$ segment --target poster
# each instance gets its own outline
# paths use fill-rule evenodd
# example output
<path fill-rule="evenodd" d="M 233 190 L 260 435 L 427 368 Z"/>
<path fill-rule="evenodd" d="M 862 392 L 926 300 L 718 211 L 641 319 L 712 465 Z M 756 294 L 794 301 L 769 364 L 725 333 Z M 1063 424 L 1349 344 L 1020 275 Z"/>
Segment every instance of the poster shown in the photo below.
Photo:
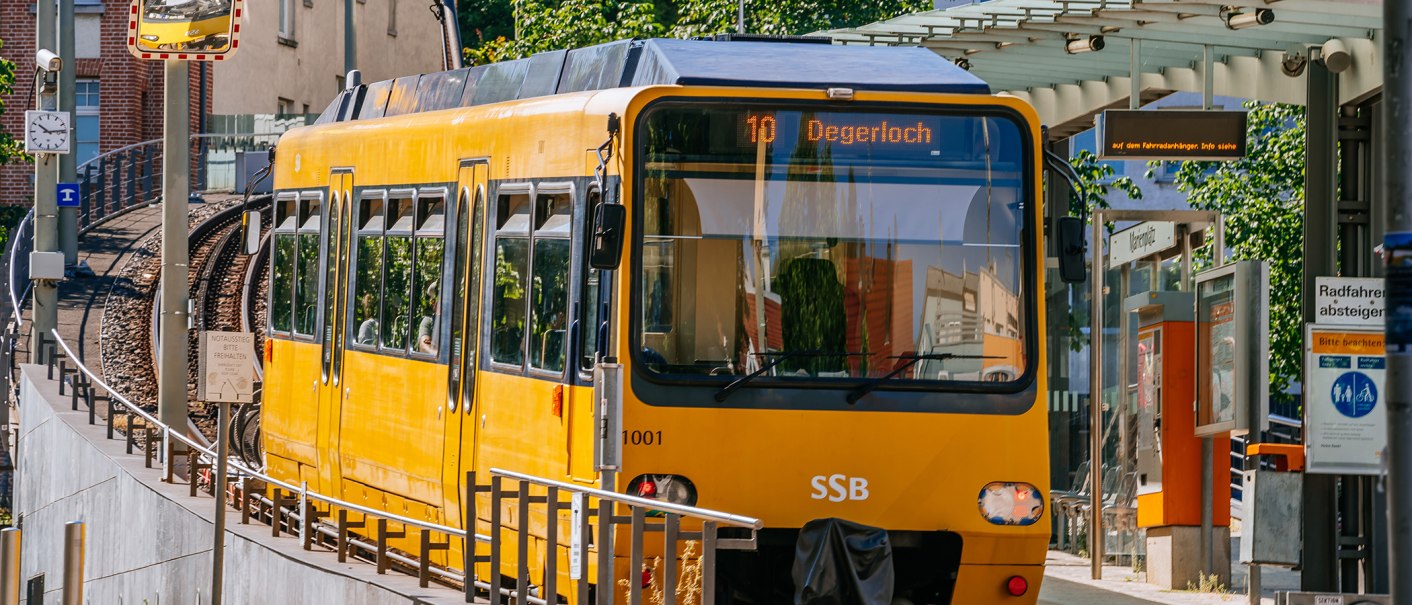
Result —
<path fill-rule="evenodd" d="M 1382 469 L 1382 454 L 1387 442 L 1385 392 L 1386 358 L 1381 330 L 1363 330 L 1351 327 L 1309 324 L 1306 342 L 1307 389 L 1305 403 L 1307 473 L 1378 474 Z"/>
<path fill-rule="evenodd" d="M 1213 406 L 1211 423 L 1233 422 L 1235 418 L 1237 396 L 1236 391 L 1236 328 L 1234 320 L 1234 302 L 1227 300 L 1218 304 L 1212 304 L 1209 325 L 1208 353 L 1211 365 L 1210 388 Z"/>

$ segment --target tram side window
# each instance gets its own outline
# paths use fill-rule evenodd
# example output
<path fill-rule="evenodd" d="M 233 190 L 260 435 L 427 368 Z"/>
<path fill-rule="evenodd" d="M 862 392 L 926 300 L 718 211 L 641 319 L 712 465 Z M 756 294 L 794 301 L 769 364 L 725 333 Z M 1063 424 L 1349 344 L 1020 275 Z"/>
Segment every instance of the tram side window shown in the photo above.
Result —
<path fill-rule="evenodd" d="M 355 280 L 353 287 L 354 314 L 350 329 L 357 329 L 351 340 L 354 344 L 366 347 L 376 347 L 379 333 L 379 315 L 383 260 L 384 200 L 378 198 L 361 200 L 359 205 Z"/>
<path fill-rule="evenodd" d="M 297 254 L 298 273 L 295 293 L 294 318 L 294 328 L 296 333 L 303 336 L 313 336 L 316 331 L 318 300 L 318 270 L 320 241 L 321 199 L 316 196 L 305 194 L 299 201 L 299 222 Z"/>
<path fill-rule="evenodd" d="M 412 284 L 413 252 L 412 240 L 414 223 L 413 200 L 410 196 L 391 199 L 388 206 L 389 227 L 386 238 L 386 273 L 383 290 L 381 347 L 385 350 L 405 350 L 408 344 L 410 325 L 409 315 L 410 307 L 410 291 Z"/>
<path fill-rule="evenodd" d="M 600 292 L 598 272 L 587 266 L 587 260 L 592 244 L 592 231 L 596 215 L 597 206 L 601 201 L 601 194 L 599 190 L 593 189 L 587 193 L 585 205 L 589 216 L 586 222 L 583 254 L 585 259 L 583 268 L 581 296 L 582 321 L 579 330 L 579 370 L 584 371 L 591 371 L 594 365 L 598 339 L 599 321 L 598 317 Z"/>
<path fill-rule="evenodd" d="M 417 320 L 415 326 L 415 339 L 412 345 L 414 352 L 426 355 L 438 356 L 442 326 L 442 308 L 441 299 L 445 244 L 445 198 L 440 196 L 419 198 L 417 202 L 415 245 L 416 263 L 415 261 L 413 315 Z"/>
<path fill-rule="evenodd" d="M 531 308 L 530 360 L 532 368 L 560 373 L 564 370 L 567 326 L 567 304 L 569 280 L 572 197 L 571 193 L 541 193 L 536 198 L 534 217 L 536 226 L 533 237 L 533 270 Z"/>
<path fill-rule="evenodd" d="M 296 229 L 298 224 L 297 207 L 297 198 L 291 196 L 280 199 L 276 204 L 274 246 L 271 275 L 270 321 L 272 330 L 278 332 L 289 332 L 292 328 L 292 312 L 295 272 Z"/>
<path fill-rule="evenodd" d="M 493 362 L 520 366 L 524 359 L 524 336 L 526 305 L 525 295 L 528 288 L 529 240 L 531 221 L 530 195 L 526 194 L 501 194 L 497 201 L 495 244 L 495 263 L 493 276 L 491 358 Z"/>

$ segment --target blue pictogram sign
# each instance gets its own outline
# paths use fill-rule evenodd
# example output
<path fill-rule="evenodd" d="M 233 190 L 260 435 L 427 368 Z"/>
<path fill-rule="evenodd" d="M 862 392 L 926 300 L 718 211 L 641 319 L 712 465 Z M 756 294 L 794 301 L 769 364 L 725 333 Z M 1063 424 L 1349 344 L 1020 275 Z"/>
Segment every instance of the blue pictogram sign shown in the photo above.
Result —
<path fill-rule="evenodd" d="M 80 207 L 80 187 L 79 183 L 56 183 L 56 198 L 58 207 Z"/>
<path fill-rule="evenodd" d="M 1331 391 L 1332 400 L 1336 409 L 1345 416 L 1352 418 L 1360 418 L 1370 413 L 1376 407 L 1378 396 L 1377 387 L 1371 378 L 1362 372 L 1352 371 L 1341 374 L 1334 382 Z"/>

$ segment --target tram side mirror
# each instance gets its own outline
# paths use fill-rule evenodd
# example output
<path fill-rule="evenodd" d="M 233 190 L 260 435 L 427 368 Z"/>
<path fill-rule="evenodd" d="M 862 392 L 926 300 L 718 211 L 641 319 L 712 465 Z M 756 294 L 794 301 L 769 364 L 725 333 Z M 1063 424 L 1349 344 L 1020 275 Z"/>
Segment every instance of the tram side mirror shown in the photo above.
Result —
<path fill-rule="evenodd" d="M 228 54 L 233 50 L 232 40 L 235 34 L 235 6 L 240 0 L 133 0 L 133 7 L 137 35 L 131 38 L 130 49 L 135 53 L 196 53 L 210 55 Z"/>
<path fill-rule="evenodd" d="M 256 254 L 259 250 L 261 227 L 261 213 L 257 210 L 248 210 L 243 213 L 242 220 L 242 232 L 243 250 L 245 254 L 250 255 Z"/>
<path fill-rule="evenodd" d="M 596 208 L 589 262 L 591 268 L 603 270 L 616 270 L 620 263 L 626 219 L 626 208 L 620 204 L 599 203 Z"/>
<path fill-rule="evenodd" d="M 1077 217 L 1060 217 L 1057 222 L 1057 250 L 1060 278 L 1067 283 L 1084 283 L 1087 278 L 1085 259 L 1088 250 L 1084 234 L 1085 228 L 1084 221 Z"/>

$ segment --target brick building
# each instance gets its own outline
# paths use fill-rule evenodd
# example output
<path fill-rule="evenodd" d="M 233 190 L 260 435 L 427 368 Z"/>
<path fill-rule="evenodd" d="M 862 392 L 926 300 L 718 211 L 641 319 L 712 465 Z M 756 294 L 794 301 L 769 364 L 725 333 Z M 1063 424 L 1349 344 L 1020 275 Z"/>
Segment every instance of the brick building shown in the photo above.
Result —
<path fill-rule="evenodd" d="M 247 0 L 238 54 L 226 62 L 191 64 L 192 132 L 199 132 L 200 107 L 208 114 L 263 114 L 321 112 L 341 87 L 343 2 L 339 0 Z M 163 64 L 134 58 L 125 47 L 130 0 L 75 0 L 75 61 L 65 61 L 76 73 L 75 151 L 79 165 L 98 154 L 162 136 Z M 425 3 L 394 0 L 359 1 L 355 4 L 359 38 L 358 59 L 366 82 L 441 69 L 440 25 L 428 15 Z M 24 111 L 30 108 L 30 86 L 35 48 L 35 4 L 30 0 L 0 0 L 0 54 L 16 64 L 15 94 L 4 96 L 5 112 L 0 115 L 0 129 L 22 136 Z M 0 205 L 29 204 L 32 199 L 33 166 L 13 163 L 0 168 Z"/>

